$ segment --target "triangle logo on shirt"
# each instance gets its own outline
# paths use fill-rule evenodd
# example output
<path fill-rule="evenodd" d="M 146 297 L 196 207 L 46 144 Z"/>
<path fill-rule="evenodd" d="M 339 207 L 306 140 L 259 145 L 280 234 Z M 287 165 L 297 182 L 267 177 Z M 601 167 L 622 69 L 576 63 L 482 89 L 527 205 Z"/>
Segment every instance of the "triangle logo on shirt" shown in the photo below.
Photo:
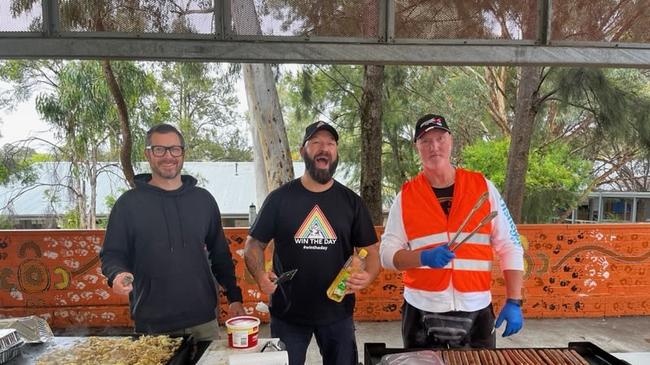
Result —
<path fill-rule="evenodd" d="M 326 217 L 318 205 L 315 205 L 314 207 L 307 216 L 294 236 L 294 240 L 296 244 L 302 244 L 304 249 L 314 249 L 327 250 L 327 246 L 335 243 L 337 238 L 336 234 Z"/>

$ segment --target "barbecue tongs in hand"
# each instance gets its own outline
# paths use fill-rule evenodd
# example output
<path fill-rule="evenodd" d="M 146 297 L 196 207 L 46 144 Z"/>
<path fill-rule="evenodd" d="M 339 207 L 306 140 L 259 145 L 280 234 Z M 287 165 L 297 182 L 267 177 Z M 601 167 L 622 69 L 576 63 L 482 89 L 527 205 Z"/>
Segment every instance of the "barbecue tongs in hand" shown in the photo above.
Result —
<path fill-rule="evenodd" d="M 298 270 L 299 269 L 293 269 L 295 270 L 290 270 L 280 274 L 274 282 L 277 286 L 283 283 L 292 279 Z"/>
<path fill-rule="evenodd" d="M 453 252 L 456 250 L 464 243 L 475 234 L 478 230 L 484 226 L 497 216 L 497 211 L 493 211 L 481 220 L 479 224 L 458 243 L 456 241 L 470 219 L 470 218 L 474 216 L 478 210 L 482 205 L 489 197 L 489 192 L 483 193 L 470 212 L 460 226 L 458 230 L 448 244 L 449 249 Z"/>

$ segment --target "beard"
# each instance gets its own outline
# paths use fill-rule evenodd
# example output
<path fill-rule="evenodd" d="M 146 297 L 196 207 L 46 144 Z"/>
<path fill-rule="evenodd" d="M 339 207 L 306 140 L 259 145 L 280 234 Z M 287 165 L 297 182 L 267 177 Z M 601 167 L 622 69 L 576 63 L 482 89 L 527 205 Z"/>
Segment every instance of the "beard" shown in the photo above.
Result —
<path fill-rule="evenodd" d="M 321 184 L 326 184 L 332 179 L 337 167 L 338 163 L 338 156 L 335 160 L 331 160 L 331 155 L 328 153 L 323 153 L 316 155 L 313 159 L 309 157 L 307 153 L 303 151 L 302 156 L 305 164 L 305 168 L 311 177 L 316 181 Z M 325 169 L 317 168 L 315 162 L 316 158 L 320 157 L 324 156 L 328 158 L 330 162 L 329 167 Z"/>

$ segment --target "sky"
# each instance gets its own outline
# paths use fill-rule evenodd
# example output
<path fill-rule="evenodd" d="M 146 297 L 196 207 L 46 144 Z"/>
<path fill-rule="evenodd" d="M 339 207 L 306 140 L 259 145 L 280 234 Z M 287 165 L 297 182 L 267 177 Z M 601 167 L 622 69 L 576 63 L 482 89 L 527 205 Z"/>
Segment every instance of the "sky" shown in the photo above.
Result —
<path fill-rule="evenodd" d="M 14 110 L 10 110 L 4 109 L 0 111 L 0 146 L 10 143 L 16 142 L 31 137 L 37 137 L 45 139 L 49 141 L 54 141 L 53 135 L 47 123 L 42 120 L 35 109 L 35 99 L 34 97 L 23 103 L 18 104 Z M 41 152 L 45 149 L 45 145 L 40 144 L 31 146 Z M 4 90 L 6 84 L 0 83 L 0 90 Z"/>
<path fill-rule="evenodd" d="M 55 143 L 55 138 L 49 126 L 40 116 L 36 110 L 35 103 L 36 95 L 32 95 L 30 99 L 24 102 L 20 103 L 12 110 L 0 106 L 0 146 L 10 143 L 14 143 L 32 137 L 37 137 Z M 241 78 L 237 81 L 236 88 L 236 93 L 239 100 L 239 111 L 243 116 L 248 108 L 243 78 Z M 40 152 L 47 152 L 48 148 L 47 143 L 34 141 L 28 146 Z M 0 81 L 0 93 L 7 90 L 11 86 Z"/>
<path fill-rule="evenodd" d="M 24 140 L 31 137 L 37 137 L 55 143 L 55 138 L 48 124 L 42 120 L 35 107 L 35 99 L 39 92 L 36 92 L 30 99 L 17 105 L 13 110 L 9 110 L 0 104 L 0 147 L 6 144 Z M 248 111 L 248 107 L 243 76 L 240 76 L 235 86 L 235 91 L 239 100 L 238 107 L 239 114 L 244 115 Z M 40 152 L 48 152 L 49 147 L 47 143 L 41 143 L 34 141 L 28 146 Z M 295 64 L 284 64 L 281 68 L 282 72 L 297 72 L 302 66 Z M 9 84 L 0 81 L 0 93 L 7 90 L 11 87 Z M 250 135 L 247 130 L 243 135 L 248 136 L 248 143 L 251 143 Z"/>
<path fill-rule="evenodd" d="M 8 110 L 4 105 L 0 105 L 0 146 L 34 137 L 41 138 L 51 142 L 55 142 L 54 137 L 47 123 L 42 120 L 35 108 L 35 94 L 31 99 L 19 104 L 12 110 Z M 6 0 L 0 0 L 0 31 L 28 31 L 30 23 L 41 15 L 41 8 L 37 4 L 31 11 L 16 17 L 10 15 L 9 6 L 10 2 Z M 243 115 L 248 109 L 243 80 L 241 77 L 236 86 L 236 92 L 239 99 L 239 112 Z M 264 17 L 262 25 L 266 34 L 279 34 L 279 24 L 271 17 Z M 32 142 L 29 146 L 40 152 L 47 152 L 47 143 Z M 211 22 L 206 23 L 204 17 L 195 17 L 190 20 L 195 26 L 200 27 Z M 0 81 L 0 94 L 11 86 Z M 290 70 L 296 69 L 297 65 L 283 65 Z M 212 30 L 207 28 L 200 32 L 209 32 Z M 212 19 L 209 14 L 206 19 Z M 288 33 L 292 34 L 293 30 L 289 30 Z"/>

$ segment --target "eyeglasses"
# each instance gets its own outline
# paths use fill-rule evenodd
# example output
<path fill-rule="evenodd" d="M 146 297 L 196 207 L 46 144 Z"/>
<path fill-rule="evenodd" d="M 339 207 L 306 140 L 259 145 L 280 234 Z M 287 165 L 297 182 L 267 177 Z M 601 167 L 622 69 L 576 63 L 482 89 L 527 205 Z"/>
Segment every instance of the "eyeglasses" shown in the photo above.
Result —
<path fill-rule="evenodd" d="M 172 157 L 181 157 L 184 153 L 184 146 L 164 146 L 154 145 L 152 146 L 146 146 L 146 149 L 151 151 L 154 156 L 159 157 L 163 157 L 168 150 Z"/>

